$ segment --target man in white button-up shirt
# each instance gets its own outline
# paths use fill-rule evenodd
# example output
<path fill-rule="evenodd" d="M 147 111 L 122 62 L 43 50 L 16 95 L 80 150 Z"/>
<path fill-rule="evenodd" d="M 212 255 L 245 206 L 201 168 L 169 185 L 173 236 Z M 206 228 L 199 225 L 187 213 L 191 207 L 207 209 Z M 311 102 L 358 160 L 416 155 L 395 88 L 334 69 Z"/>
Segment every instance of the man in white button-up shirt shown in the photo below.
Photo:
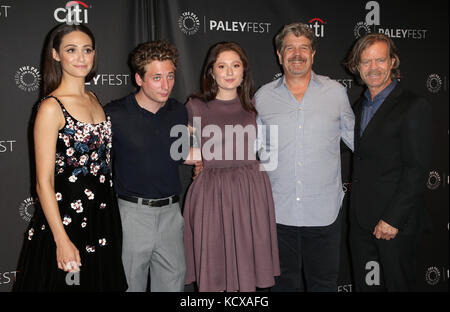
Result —
<path fill-rule="evenodd" d="M 313 32 L 308 25 L 296 23 L 285 26 L 275 39 L 278 57 L 285 74 L 278 79 L 263 86 L 255 95 L 259 123 L 263 125 L 278 125 L 278 139 L 274 142 L 270 135 L 262 137 L 261 159 L 273 159 L 272 155 L 276 155 L 278 163 L 275 170 L 268 170 L 272 186 L 275 204 L 281 267 L 281 274 L 274 288 L 275 291 L 336 291 L 339 268 L 341 233 L 341 222 L 338 216 L 344 195 L 341 176 L 340 139 L 353 151 L 354 116 L 345 88 L 330 78 L 316 74 L 311 70 L 316 50 L 316 39 Z M 303 282 L 302 270 L 306 284 Z"/>

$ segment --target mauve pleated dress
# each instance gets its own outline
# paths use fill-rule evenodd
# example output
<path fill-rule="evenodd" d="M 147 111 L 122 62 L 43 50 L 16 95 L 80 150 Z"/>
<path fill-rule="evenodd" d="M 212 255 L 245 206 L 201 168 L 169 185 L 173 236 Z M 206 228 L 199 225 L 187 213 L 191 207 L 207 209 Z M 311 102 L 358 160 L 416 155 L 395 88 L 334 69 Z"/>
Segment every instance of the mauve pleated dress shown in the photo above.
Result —
<path fill-rule="evenodd" d="M 184 211 L 185 226 L 184 231 L 187 270 L 186 275 L 186 285 L 196 281 L 199 291 L 238 291 L 245 292 L 274 286 L 274 276 L 280 275 L 279 261 L 273 198 L 269 179 L 266 171 L 260 171 L 260 165 L 254 155 L 254 142 L 256 138 L 256 115 L 243 109 L 238 98 L 229 101 L 215 100 L 205 103 L 198 99 L 192 99 L 186 104 L 191 125 L 193 117 L 201 117 L 201 125 L 195 125 L 197 132 L 201 129 L 202 156 L 204 168 L 191 185 L 186 196 Z M 228 124 L 228 134 L 231 127 L 239 125 L 248 130 L 242 141 L 235 136 L 230 141 L 226 129 Z"/>

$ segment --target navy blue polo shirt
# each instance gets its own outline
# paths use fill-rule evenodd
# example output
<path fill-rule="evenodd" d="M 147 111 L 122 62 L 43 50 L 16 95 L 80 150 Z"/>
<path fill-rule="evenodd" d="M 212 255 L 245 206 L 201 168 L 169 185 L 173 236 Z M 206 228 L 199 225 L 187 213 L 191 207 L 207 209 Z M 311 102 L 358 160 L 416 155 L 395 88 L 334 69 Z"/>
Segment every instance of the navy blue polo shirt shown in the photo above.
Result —
<path fill-rule="evenodd" d="M 158 110 L 155 115 L 139 106 L 135 97 L 135 92 L 123 98 L 113 101 L 104 107 L 105 113 L 111 117 L 113 135 L 112 144 L 113 176 L 115 189 L 118 195 L 123 195 L 147 198 L 151 199 L 167 197 L 173 195 L 179 195 L 181 188 L 178 170 L 178 165 L 185 160 L 173 160 L 170 153 L 171 144 L 181 136 L 175 137 L 170 136 L 171 128 L 176 125 L 187 125 L 188 121 L 187 112 L 185 106 L 174 99 L 169 99 L 163 107 Z"/>

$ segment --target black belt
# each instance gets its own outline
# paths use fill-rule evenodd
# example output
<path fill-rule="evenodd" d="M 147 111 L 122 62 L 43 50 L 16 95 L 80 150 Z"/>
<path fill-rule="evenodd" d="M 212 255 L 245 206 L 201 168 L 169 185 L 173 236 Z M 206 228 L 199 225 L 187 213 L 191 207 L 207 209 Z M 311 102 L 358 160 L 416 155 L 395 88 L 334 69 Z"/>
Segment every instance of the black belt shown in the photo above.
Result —
<path fill-rule="evenodd" d="M 179 201 L 179 196 L 177 195 L 173 195 L 168 198 L 160 199 L 148 199 L 142 198 L 142 203 L 143 205 L 147 205 L 153 207 L 160 207 L 165 206 L 170 204 L 170 199 L 172 203 L 175 203 Z M 134 203 L 138 203 L 139 199 L 138 197 L 128 196 L 122 195 L 118 195 L 118 198 Z"/>

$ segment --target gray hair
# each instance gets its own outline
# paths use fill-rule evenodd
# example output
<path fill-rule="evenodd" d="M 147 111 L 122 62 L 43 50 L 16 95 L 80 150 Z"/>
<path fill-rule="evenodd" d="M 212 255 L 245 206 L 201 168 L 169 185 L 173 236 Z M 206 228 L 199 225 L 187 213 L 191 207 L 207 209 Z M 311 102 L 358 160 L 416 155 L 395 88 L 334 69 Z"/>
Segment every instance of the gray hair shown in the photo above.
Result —
<path fill-rule="evenodd" d="M 278 52 L 282 51 L 284 43 L 284 39 L 288 34 L 293 33 L 297 37 L 304 36 L 311 41 L 311 45 L 312 51 L 316 51 L 317 46 L 317 42 L 316 37 L 312 29 L 308 25 L 301 23 L 290 23 L 292 24 L 285 25 L 281 31 L 276 35 L 275 40 L 275 45 Z"/>

